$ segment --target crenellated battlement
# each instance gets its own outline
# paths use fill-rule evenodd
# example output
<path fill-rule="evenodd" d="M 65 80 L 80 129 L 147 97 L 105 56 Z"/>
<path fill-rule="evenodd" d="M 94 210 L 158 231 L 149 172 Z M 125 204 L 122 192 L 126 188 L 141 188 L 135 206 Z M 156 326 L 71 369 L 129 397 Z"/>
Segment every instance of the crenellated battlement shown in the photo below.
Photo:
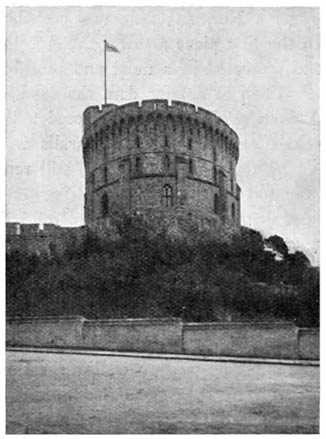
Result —
<path fill-rule="evenodd" d="M 40 224 L 38 223 L 32 223 L 6 222 L 6 251 L 10 253 L 16 251 L 25 252 L 31 254 L 46 255 L 51 256 L 63 254 L 68 249 L 74 248 L 81 243 L 85 235 L 86 230 L 85 226 L 75 227 L 64 227 L 49 223 Z"/>
<path fill-rule="evenodd" d="M 186 102 L 176 100 L 172 100 L 170 104 L 168 100 L 164 99 L 149 99 L 139 102 L 137 101 L 124 104 L 120 106 L 113 104 L 109 104 L 101 106 L 90 106 L 84 112 L 84 136 L 87 137 L 111 124 L 128 123 L 129 118 L 138 118 L 141 116 L 146 117 L 149 113 L 172 118 L 177 118 L 178 123 L 185 123 L 187 119 L 196 124 L 206 124 L 207 128 L 214 132 L 218 132 L 229 138 L 238 148 L 239 144 L 239 139 L 235 131 L 222 119 L 217 116 L 213 113 L 205 109 Z"/>
<path fill-rule="evenodd" d="M 69 234 L 75 234 L 83 233 L 84 226 L 76 227 L 64 227 L 51 223 L 28 223 L 10 222 L 6 222 L 6 237 L 15 236 L 28 237 L 32 238 L 37 237 L 55 237 L 55 238 Z"/>

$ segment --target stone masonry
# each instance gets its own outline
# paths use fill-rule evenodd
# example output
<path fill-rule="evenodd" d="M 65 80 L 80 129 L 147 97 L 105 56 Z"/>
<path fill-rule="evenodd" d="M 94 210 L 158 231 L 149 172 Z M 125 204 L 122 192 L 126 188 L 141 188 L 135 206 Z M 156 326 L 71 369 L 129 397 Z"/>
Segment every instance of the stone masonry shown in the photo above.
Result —
<path fill-rule="evenodd" d="M 236 133 L 220 118 L 206 110 L 185 102 L 173 101 L 169 104 L 167 100 L 155 99 L 121 105 L 107 104 L 100 108 L 95 106 L 89 107 L 84 111 L 84 119 L 83 154 L 86 178 L 85 205 L 85 225 L 91 229 L 100 230 L 109 226 L 109 217 L 114 212 L 122 212 L 132 215 L 140 215 L 145 218 L 173 222 L 186 217 L 196 222 L 201 229 L 213 230 L 217 233 L 232 233 L 240 229 L 240 188 L 236 181 L 236 168 L 239 158 L 239 139 Z"/>

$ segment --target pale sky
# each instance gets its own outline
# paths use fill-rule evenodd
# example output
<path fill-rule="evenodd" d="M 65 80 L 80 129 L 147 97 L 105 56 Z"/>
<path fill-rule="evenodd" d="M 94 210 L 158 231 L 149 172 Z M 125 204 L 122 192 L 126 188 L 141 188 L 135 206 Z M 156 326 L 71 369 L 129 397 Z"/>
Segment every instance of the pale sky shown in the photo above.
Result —
<path fill-rule="evenodd" d="M 93 7 L 19 7 L 7 9 L 7 143 L 6 154 L 7 176 L 6 221 L 53 223 L 61 225 L 82 225 L 83 221 L 84 172 L 82 158 L 82 113 L 87 106 L 103 104 L 103 39 L 119 47 L 121 54 L 108 53 L 108 101 L 118 104 L 152 98 L 183 100 L 205 108 L 221 117 L 238 133 L 240 140 L 240 158 L 236 177 L 242 189 L 242 224 L 260 230 L 266 237 L 276 233 L 284 238 L 292 250 L 302 249 L 315 264 L 319 261 L 319 15 L 318 8 L 180 8 L 138 7 L 133 8 Z"/>

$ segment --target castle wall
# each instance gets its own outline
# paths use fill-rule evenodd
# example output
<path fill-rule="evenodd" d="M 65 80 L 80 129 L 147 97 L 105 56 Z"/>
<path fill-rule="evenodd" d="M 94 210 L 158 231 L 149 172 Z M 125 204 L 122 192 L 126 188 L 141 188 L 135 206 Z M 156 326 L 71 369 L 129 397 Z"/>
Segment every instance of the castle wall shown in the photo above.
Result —
<path fill-rule="evenodd" d="M 173 211 L 182 207 L 195 212 L 201 212 L 201 216 L 209 218 L 213 215 L 220 217 L 222 223 L 234 230 L 239 229 L 241 220 L 240 203 L 240 191 L 236 181 L 236 167 L 239 157 L 239 140 L 237 134 L 221 119 L 206 110 L 184 102 L 174 101 L 169 105 L 167 100 L 149 100 L 141 102 L 103 108 L 93 107 L 87 108 L 84 113 L 84 123 L 83 152 L 86 175 L 85 223 L 93 228 L 103 223 L 103 218 L 117 209 L 132 214 L 156 209 Z M 167 191 L 171 191 L 171 197 L 167 197 Z"/>
<path fill-rule="evenodd" d="M 86 231 L 84 227 L 61 227 L 54 224 L 44 224 L 42 229 L 41 224 L 6 223 L 6 249 L 8 253 L 16 250 L 40 255 L 44 254 L 51 256 L 64 253 L 68 249 L 73 249 L 81 243 Z"/>

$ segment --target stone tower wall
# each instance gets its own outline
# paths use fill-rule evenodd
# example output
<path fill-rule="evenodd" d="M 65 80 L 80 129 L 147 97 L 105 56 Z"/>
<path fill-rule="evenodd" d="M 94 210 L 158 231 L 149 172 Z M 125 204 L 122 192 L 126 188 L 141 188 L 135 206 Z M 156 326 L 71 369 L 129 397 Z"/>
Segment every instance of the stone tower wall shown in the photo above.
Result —
<path fill-rule="evenodd" d="M 88 107 L 84 113 L 83 153 L 86 179 L 85 206 L 85 225 L 95 229 L 100 227 L 111 212 L 122 211 L 130 214 L 155 215 L 162 218 L 166 216 L 171 217 L 174 212 L 182 210 L 185 215 L 192 215 L 201 223 L 206 219 L 217 227 L 240 228 L 240 188 L 236 182 L 236 168 L 239 158 L 239 140 L 237 134 L 220 118 L 206 110 L 185 102 L 161 100 L 156 99 L 130 103 L 120 106 L 109 104 L 102 107 Z"/>

